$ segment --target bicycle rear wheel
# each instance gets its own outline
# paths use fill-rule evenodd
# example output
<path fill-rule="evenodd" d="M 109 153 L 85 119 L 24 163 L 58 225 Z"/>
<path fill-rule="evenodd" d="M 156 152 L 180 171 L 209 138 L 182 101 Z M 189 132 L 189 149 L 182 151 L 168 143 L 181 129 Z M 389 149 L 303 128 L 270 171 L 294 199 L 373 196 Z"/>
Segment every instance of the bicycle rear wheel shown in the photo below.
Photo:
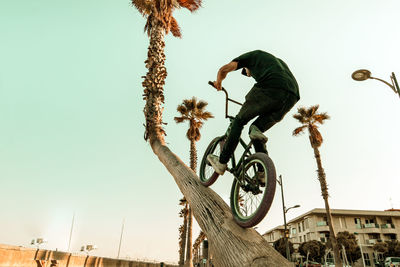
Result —
<path fill-rule="evenodd" d="M 207 147 L 201 162 L 200 167 L 200 174 L 199 176 L 201 184 L 202 184 L 207 187 L 211 185 L 216 181 L 219 176 L 219 174 L 215 172 L 213 168 L 207 159 L 207 155 L 212 154 L 219 156 L 222 150 L 225 140 L 225 136 L 221 136 L 213 139 Z"/>
<path fill-rule="evenodd" d="M 230 202 L 232 213 L 236 222 L 242 227 L 247 228 L 257 225 L 266 215 L 272 204 L 276 187 L 276 173 L 274 165 L 271 159 L 264 153 L 255 153 L 247 158 L 244 164 L 244 169 L 240 172 L 243 177 L 242 183 L 239 182 L 238 179 L 234 179 L 231 191 Z M 259 170 L 265 173 L 265 186 L 262 186 L 256 175 Z"/>

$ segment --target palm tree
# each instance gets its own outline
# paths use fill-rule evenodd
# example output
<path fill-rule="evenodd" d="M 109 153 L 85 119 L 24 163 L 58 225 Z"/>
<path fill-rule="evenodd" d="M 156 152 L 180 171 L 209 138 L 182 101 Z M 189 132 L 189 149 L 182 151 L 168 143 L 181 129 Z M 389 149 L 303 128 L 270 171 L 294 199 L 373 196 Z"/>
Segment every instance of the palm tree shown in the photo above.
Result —
<path fill-rule="evenodd" d="M 185 99 L 182 104 L 177 107 L 177 110 L 180 114 L 179 118 L 178 116 L 173 119 L 178 123 L 189 122 L 189 128 L 187 131 L 186 135 L 190 142 L 190 167 L 195 173 L 197 168 L 197 155 L 196 142 L 200 140 L 201 136 L 200 129 L 205 121 L 214 116 L 211 113 L 204 110 L 208 103 L 202 100 L 198 101 L 194 96 L 192 99 Z M 192 217 L 192 213 L 190 205 L 188 211 L 187 239 L 186 259 L 185 266 L 193 266 L 192 259 Z"/>
<path fill-rule="evenodd" d="M 228 205 L 213 191 L 200 185 L 198 176 L 176 155 L 165 145 L 162 115 L 164 99 L 163 89 L 167 72 L 165 67 L 164 36 L 169 32 L 176 36 L 180 36 L 180 30 L 177 22 L 172 14 L 175 9 L 182 7 L 194 11 L 200 7 L 201 0 L 131 0 L 136 9 L 147 19 L 145 29 L 150 39 L 147 57 L 145 64 L 148 71 L 142 83 L 144 90 L 143 97 L 146 103 L 144 109 L 145 121 L 145 139 L 149 142 L 152 149 L 162 163 L 172 175 L 176 183 L 190 205 L 197 222 L 209 239 L 211 245 L 210 249 L 214 252 L 216 266 L 226 267 L 235 266 L 248 266 L 262 262 L 267 266 L 290 266 L 290 264 L 273 249 L 264 238 L 253 229 L 244 229 L 235 224 Z"/>
<path fill-rule="evenodd" d="M 332 244 L 334 255 L 336 265 L 341 266 L 341 261 L 338 246 L 334 229 L 332 221 L 332 217 L 328 200 L 329 195 L 325 172 L 322 166 L 321 158 L 319 148 L 323 142 L 322 136 L 318 129 L 318 124 L 323 124 L 325 120 L 331 118 L 325 113 L 317 113 L 319 106 L 318 104 L 307 109 L 303 107 L 298 108 L 298 113 L 292 116 L 297 120 L 303 125 L 299 127 L 293 131 L 293 135 L 297 136 L 304 132 L 307 128 L 309 133 L 309 138 L 311 146 L 313 149 L 318 168 L 317 172 L 322 194 L 325 204 L 330 233 L 330 237 Z"/>
<path fill-rule="evenodd" d="M 188 209 L 188 204 L 185 198 L 184 197 L 179 201 L 179 205 L 183 206 L 179 214 L 180 218 L 184 218 L 183 224 L 179 227 L 179 263 L 178 263 L 180 267 L 184 265 L 185 249 L 187 231 L 187 227 Z"/>
<path fill-rule="evenodd" d="M 200 245 L 206 237 L 205 233 L 202 231 L 200 231 L 199 235 L 196 239 L 193 245 L 193 248 L 194 258 L 196 262 L 199 262 L 200 258 L 199 257 L 200 252 L 199 254 Z"/>

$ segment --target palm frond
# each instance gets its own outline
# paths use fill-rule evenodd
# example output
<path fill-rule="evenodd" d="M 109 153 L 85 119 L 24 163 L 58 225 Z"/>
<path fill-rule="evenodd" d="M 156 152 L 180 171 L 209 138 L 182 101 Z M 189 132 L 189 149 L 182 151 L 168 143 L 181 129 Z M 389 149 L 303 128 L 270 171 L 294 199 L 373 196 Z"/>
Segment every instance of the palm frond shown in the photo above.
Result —
<path fill-rule="evenodd" d="M 201 7 L 201 0 L 177 0 L 180 6 L 187 9 L 192 12 L 196 10 Z"/>
<path fill-rule="evenodd" d="M 192 100 L 188 99 L 184 99 L 186 100 L 183 100 L 183 105 L 189 110 L 193 110 L 194 107 L 193 104 Z"/>
<path fill-rule="evenodd" d="M 178 105 L 177 110 L 178 112 L 182 114 L 182 116 L 186 116 L 186 118 L 188 114 L 188 110 L 186 106 L 184 105 Z"/>
<path fill-rule="evenodd" d="M 316 147 L 320 147 L 323 142 L 323 139 L 321 134 L 316 126 L 310 125 L 312 126 L 309 126 L 310 137 L 312 144 L 316 146 Z"/>
<path fill-rule="evenodd" d="M 201 134 L 199 128 L 195 128 L 194 140 L 196 141 L 196 142 L 200 140 L 201 136 Z"/>
<path fill-rule="evenodd" d="M 209 104 L 205 101 L 201 100 L 199 101 L 198 101 L 197 105 L 197 109 L 199 109 L 201 111 Z"/>
<path fill-rule="evenodd" d="M 304 117 L 307 117 L 307 111 L 305 107 L 299 107 L 298 109 L 298 113 Z"/>
<path fill-rule="evenodd" d="M 183 197 L 183 198 L 179 200 L 179 205 L 183 205 L 182 206 L 187 204 L 187 201 L 185 197 Z"/>
<path fill-rule="evenodd" d="M 299 122 L 303 124 L 307 123 L 307 121 L 306 117 L 301 114 L 297 113 L 298 114 L 294 114 L 293 117 L 294 118 L 299 121 Z"/>
<path fill-rule="evenodd" d="M 185 121 L 186 119 L 187 121 L 187 118 L 182 116 L 183 117 L 174 117 L 175 122 L 177 123 L 181 123 Z"/>
<path fill-rule="evenodd" d="M 326 113 L 322 113 L 314 115 L 313 119 L 317 122 L 321 124 L 323 124 L 325 120 L 330 119 L 330 116 L 325 112 Z"/>
<path fill-rule="evenodd" d="M 176 20 L 172 15 L 171 17 L 170 28 L 171 32 L 173 35 L 174 36 L 180 38 L 182 37 L 181 31 L 177 21 Z"/>
<path fill-rule="evenodd" d="M 306 125 L 302 125 L 304 126 L 299 127 L 294 130 L 292 134 L 293 136 L 297 136 L 303 133 L 304 133 L 304 129 L 308 126 Z"/>
<path fill-rule="evenodd" d="M 132 5 L 138 10 L 140 14 L 146 17 L 151 13 L 152 6 L 150 2 L 151 1 L 145 0 L 132 0 Z"/>
<path fill-rule="evenodd" d="M 320 105 L 314 105 L 307 109 L 307 117 L 309 118 L 313 117 L 317 110 L 318 110 L 319 106 Z"/>

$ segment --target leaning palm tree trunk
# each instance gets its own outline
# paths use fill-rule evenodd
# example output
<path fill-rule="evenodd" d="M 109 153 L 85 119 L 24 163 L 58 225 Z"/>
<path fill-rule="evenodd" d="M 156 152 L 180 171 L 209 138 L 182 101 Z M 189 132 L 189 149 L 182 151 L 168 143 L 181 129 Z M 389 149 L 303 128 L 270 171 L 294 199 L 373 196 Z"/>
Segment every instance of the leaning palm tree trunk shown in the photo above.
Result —
<path fill-rule="evenodd" d="M 318 179 L 320 183 L 321 190 L 325 205 L 325 208 L 327 213 L 327 217 L 330 233 L 330 238 L 332 245 L 335 262 L 335 264 L 339 266 L 342 264 L 338 247 L 338 242 L 337 244 L 336 235 L 333 226 L 333 221 L 328 199 L 329 196 L 328 191 L 325 172 L 322 166 L 321 156 L 320 155 L 318 147 L 316 147 L 313 143 L 310 137 L 311 146 L 313 147 L 314 153 L 318 168 Z"/>
<path fill-rule="evenodd" d="M 164 48 L 164 38 L 162 28 L 153 19 L 152 23 L 153 28 L 150 35 L 150 42 L 146 64 L 148 72 L 143 83 L 145 104 L 144 112 L 146 119 L 146 137 L 149 141 L 153 151 L 171 174 L 190 205 L 194 215 L 200 227 L 206 234 L 210 242 L 215 258 L 215 266 L 224 267 L 241 266 L 293 266 L 287 260 L 271 247 L 265 239 L 253 229 L 243 229 L 235 223 L 229 207 L 214 191 L 201 185 L 198 176 L 177 157 L 165 144 L 162 126 L 162 105 L 164 101 L 163 90 L 164 81 L 166 76 Z"/>

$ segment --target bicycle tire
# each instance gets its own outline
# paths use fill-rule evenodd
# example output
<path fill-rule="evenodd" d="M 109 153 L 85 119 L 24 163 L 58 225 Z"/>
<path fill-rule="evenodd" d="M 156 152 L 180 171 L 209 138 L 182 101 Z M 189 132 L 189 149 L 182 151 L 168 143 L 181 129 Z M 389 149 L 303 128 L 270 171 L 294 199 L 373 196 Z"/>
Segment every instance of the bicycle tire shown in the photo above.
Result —
<path fill-rule="evenodd" d="M 272 161 L 267 154 L 258 152 L 252 155 L 247 158 L 244 164 L 244 169 L 240 173 L 244 171 L 247 172 L 247 168 L 253 164 L 257 166 L 261 163 L 265 171 L 266 180 L 265 183 L 265 187 L 260 188 L 264 190 L 262 198 L 258 206 L 254 212 L 248 216 L 243 215 L 240 211 L 241 207 L 240 199 L 241 197 L 239 193 L 241 187 L 238 180 L 234 179 L 232 186 L 230 198 L 230 203 L 231 209 L 235 222 L 242 227 L 247 228 L 253 227 L 263 220 L 270 208 L 272 204 L 274 198 L 276 187 L 276 174 L 275 167 Z"/>
<path fill-rule="evenodd" d="M 212 166 L 208 163 L 207 157 L 209 154 L 213 154 L 219 147 L 219 153 L 216 153 L 218 157 L 220 152 L 221 151 L 225 141 L 226 136 L 221 136 L 213 139 L 210 143 L 206 149 L 200 165 L 199 175 L 200 181 L 201 184 L 207 187 L 211 186 L 217 179 L 220 175 L 214 171 L 213 170 Z"/>

